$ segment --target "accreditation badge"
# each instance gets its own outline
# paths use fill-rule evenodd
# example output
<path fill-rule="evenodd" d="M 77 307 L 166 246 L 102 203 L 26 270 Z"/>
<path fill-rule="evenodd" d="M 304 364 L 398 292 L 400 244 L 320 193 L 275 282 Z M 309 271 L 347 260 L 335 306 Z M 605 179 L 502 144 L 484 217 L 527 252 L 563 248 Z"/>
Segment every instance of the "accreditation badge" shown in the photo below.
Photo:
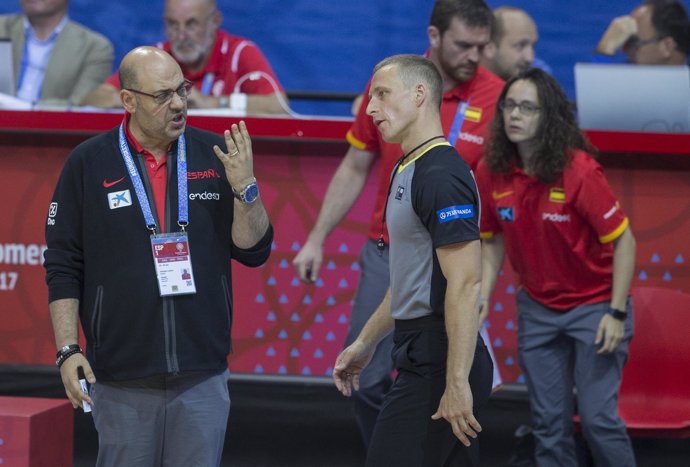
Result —
<path fill-rule="evenodd" d="M 166 296 L 196 293 L 187 233 L 182 232 L 151 235 L 152 249 L 160 296 Z"/>

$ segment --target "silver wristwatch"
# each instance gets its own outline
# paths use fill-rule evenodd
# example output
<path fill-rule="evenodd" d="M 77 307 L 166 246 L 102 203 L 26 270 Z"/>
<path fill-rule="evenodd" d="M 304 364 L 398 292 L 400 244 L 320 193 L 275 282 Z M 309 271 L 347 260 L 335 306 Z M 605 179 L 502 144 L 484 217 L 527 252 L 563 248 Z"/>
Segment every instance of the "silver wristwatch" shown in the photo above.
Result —
<path fill-rule="evenodd" d="M 252 180 L 240 190 L 238 191 L 231 187 L 234 195 L 240 201 L 245 204 L 250 204 L 254 202 L 258 199 L 259 195 L 259 190 L 256 178 L 252 178 Z"/>

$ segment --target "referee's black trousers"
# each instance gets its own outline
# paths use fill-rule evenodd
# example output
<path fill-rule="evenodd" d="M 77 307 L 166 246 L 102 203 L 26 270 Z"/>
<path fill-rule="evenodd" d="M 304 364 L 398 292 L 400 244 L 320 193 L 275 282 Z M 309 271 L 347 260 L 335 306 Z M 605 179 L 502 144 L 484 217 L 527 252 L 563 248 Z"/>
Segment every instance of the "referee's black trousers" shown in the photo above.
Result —
<path fill-rule="evenodd" d="M 429 316 L 412 320 L 395 320 L 394 347 L 392 356 L 398 375 L 382 406 L 367 455 L 366 467 L 479 467 L 479 439 L 470 439 L 471 447 L 465 447 L 455 436 L 449 423 L 444 419 L 433 421 L 430 416 L 437 411 L 446 383 L 447 337 L 442 317 Z M 480 422 L 481 409 L 486 405 L 492 389 L 493 366 L 488 351 L 478 335 L 473 364 L 469 379 L 473 397 L 473 413 Z"/>

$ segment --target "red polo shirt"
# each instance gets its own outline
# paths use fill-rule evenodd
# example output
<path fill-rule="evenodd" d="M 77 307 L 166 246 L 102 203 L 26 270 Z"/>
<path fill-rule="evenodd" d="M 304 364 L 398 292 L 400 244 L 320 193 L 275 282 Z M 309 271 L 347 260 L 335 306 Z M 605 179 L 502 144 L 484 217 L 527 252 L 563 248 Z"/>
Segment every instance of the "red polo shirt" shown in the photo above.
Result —
<path fill-rule="evenodd" d="M 629 222 L 606 180 L 601 166 L 588 154 L 578 150 L 574 155 L 572 163 L 556 181 L 546 185 L 515 167 L 508 175 L 490 174 L 484 162 L 480 162 L 476 176 L 481 198 L 481 237 L 488 238 L 499 233 L 503 234 L 506 253 L 523 286 L 532 298 L 551 309 L 565 311 L 580 305 L 611 300 L 613 273 L 613 243 L 628 227 Z"/>
<path fill-rule="evenodd" d="M 167 153 L 163 155 L 160 162 L 156 162 L 155 156 L 141 146 L 129 129 L 129 124 L 130 114 L 125 111 L 124 124 L 125 134 L 131 146 L 135 147 L 135 151 L 143 156 L 145 163 L 154 198 L 155 208 L 158 214 L 157 220 L 159 229 L 158 233 L 165 232 L 165 227 L 164 223 L 165 217 L 166 196 L 167 184 Z M 156 217 L 156 212 L 153 212 L 154 218 Z"/>
<path fill-rule="evenodd" d="M 495 112 L 496 102 L 504 85 L 503 81 L 484 68 L 480 66 L 472 79 L 459 85 L 443 95 L 441 107 L 441 119 L 444 136 L 457 138 L 455 146 L 459 153 L 472 169 L 476 168 L 477 163 L 482 156 L 489 136 L 489 127 Z M 381 161 L 376 202 L 369 229 L 369 237 L 377 241 L 381 233 L 381 225 L 391 173 L 396 162 L 403 154 L 399 145 L 385 143 L 371 118 L 366 113 L 366 108 L 369 102 L 370 83 L 367 84 L 358 114 L 346 137 L 349 143 L 356 148 L 377 153 Z M 461 103 L 468 103 L 460 129 L 454 135 L 450 134 Z M 384 239 L 388 244 L 388 233 L 384 230 Z"/>
<path fill-rule="evenodd" d="M 252 42 L 239 36 L 235 36 L 219 30 L 215 40 L 212 53 L 207 64 L 204 69 L 196 73 L 189 72 L 184 65 L 180 64 L 184 77 L 193 83 L 196 88 L 206 94 L 216 96 L 228 95 L 232 93 L 237 82 L 242 79 L 239 91 L 248 94 L 271 94 L 275 92 L 274 85 L 280 93 L 283 89 L 269 63 L 258 47 Z M 120 90 L 119 76 L 117 70 L 106 82 Z M 167 41 L 156 45 L 171 54 L 170 43 Z M 253 72 L 260 72 L 255 79 L 243 79 Z M 210 82 L 210 86 L 205 83 L 206 79 Z M 208 89 L 203 88 L 208 85 Z"/>

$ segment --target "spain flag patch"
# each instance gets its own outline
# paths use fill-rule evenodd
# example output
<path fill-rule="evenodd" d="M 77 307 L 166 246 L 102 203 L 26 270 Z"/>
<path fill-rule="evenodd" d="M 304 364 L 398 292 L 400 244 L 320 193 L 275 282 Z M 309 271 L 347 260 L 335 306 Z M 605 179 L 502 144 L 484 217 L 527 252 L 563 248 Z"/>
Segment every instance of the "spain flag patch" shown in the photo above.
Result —
<path fill-rule="evenodd" d="M 482 114 L 482 109 L 478 107 L 470 106 L 469 105 L 465 113 L 465 118 L 470 121 L 477 123 L 481 122 Z"/>
<path fill-rule="evenodd" d="M 565 197 L 565 192 L 563 188 L 561 187 L 555 187 L 550 189 L 549 198 L 550 201 L 560 203 L 565 203 L 566 198 Z"/>

